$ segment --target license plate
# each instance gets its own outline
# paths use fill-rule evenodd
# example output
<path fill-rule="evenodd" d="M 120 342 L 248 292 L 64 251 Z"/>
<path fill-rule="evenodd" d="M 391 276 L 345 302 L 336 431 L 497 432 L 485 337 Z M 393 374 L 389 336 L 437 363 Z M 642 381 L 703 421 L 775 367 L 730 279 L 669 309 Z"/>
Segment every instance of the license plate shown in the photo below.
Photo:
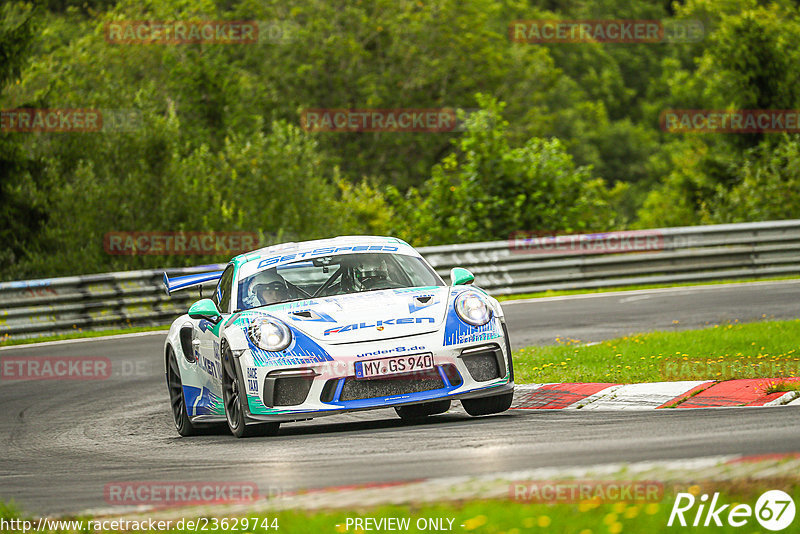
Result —
<path fill-rule="evenodd" d="M 398 375 L 434 369 L 433 357 L 432 354 L 418 354 L 414 355 L 400 356 L 376 360 L 361 361 L 355 363 L 356 379 L 362 379 Z"/>

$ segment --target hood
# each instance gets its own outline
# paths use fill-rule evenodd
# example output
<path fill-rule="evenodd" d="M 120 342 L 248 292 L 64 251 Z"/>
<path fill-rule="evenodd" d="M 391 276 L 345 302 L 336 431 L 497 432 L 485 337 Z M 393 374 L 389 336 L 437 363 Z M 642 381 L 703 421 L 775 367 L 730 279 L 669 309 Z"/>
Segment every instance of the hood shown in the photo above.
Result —
<path fill-rule="evenodd" d="M 440 329 L 446 316 L 450 288 L 445 286 L 409 288 L 376 291 L 299 301 L 262 309 L 272 315 L 282 320 L 289 326 L 300 330 L 316 340 L 328 344 L 339 344 L 372 341 L 429 333 Z"/>

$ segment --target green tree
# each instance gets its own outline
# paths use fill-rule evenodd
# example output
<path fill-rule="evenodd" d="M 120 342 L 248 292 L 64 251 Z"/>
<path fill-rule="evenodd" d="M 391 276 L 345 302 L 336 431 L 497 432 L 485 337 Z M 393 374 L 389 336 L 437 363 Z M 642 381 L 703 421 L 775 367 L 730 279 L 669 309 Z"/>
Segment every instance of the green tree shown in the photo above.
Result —
<path fill-rule="evenodd" d="M 391 193 L 402 221 L 410 222 L 410 226 L 400 231 L 418 243 L 431 244 L 506 239 L 515 231 L 586 231 L 606 229 L 615 218 L 608 201 L 608 192 L 602 179 L 594 178 L 590 168 L 576 166 L 558 139 L 531 138 L 520 147 L 509 146 L 508 123 L 502 118 L 503 104 L 488 96 L 478 95 L 482 110 L 467 119 L 467 131 L 454 142 L 456 150 L 433 167 L 431 177 L 421 190 L 412 189 L 400 203 L 397 191 Z"/>
<path fill-rule="evenodd" d="M 775 146 L 764 143 L 745 152 L 743 163 L 734 170 L 738 178 L 737 185 L 730 189 L 719 186 L 716 191 L 716 202 L 708 203 L 702 211 L 703 220 L 714 223 L 737 222 L 800 218 L 800 135 L 782 135 Z"/>
<path fill-rule="evenodd" d="M 104 136 L 93 148 L 99 152 L 97 157 L 80 159 L 75 165 L 65 165 L 62 158 L 54 157 L 49 163 L 50 172 L 62 179 L 52 192 L 51 219 L 65 223 L 48 225 L 43 234 L 49 246 L 45 252 L 31 256 L 27 261 L 30 272 L 45 271 L 58 274 L 187 265 L 226 261 L 228 256 L 109 256 L 103 247 L 104 234 L 111 231 L 243 231 L 258 232 L 268 243 L 274 240 L 321 238 L 351 227 L 336 214 L 342 210 L 342 195 L 335 185 L 335 169 L 318 148 L 315 140 L 294 126 L 281 121 L 272 124 L 268 132 L 245 136 L 233 133 L 226 137 L 221 151 L 212 151 L 208 145 L 188 148 L 180 138 L 184 126 L 173 112 L 167 117 L 145 116 L 142 131 L 159 132 L 155 135 L 141 135 L 136 131 Z"/>
<path fill-rule="evenodd" d="M 665 61 L 664 77 L 658 82 L 665 92 L 649 106 L 650 119 L 655 122 L 657 112 L 666 109 L 796 109 L 800 104 L 800 72 L 797 68 L 800 53 L 794 45 L 800 38 L 800 11 L 796 5 L 788 2 L 759 3 L 754 0 L 692 0 L 677 9 L 681 17 L 707 20 L 705 46 L 691 67 L 676 57 Z M 679 134 L 683 139 L 674 139 L 676 134 L 663 133 L 663 150 L 651 159 L 651 168 L 661 169 L 662 185 L 650 192 L 640 212 L 639 226 L 663 226 L 676 224 L 695 224 L 728 219 L 729 209 L 723 205 L 729 191 L 740 189 L 745 176 L 740 169 L 752 167 L 753 158 L 765 159 L 770 152 L 779 151 L 780 136 L 772 134 Z M 756 174 L 765 180 L 775 172 L 765 172 Z M 793 205 L 788 211 L 797 212 Z"/>
<path fill-rule="evenodd" d="M 31 250 L 37 249 L 39 234 L 47 219 L 47 210 L 41 195 L 41 165 L 37 158 L 28 153 L 23 142 L 24 134 L 0 132 L 0 241 L 3 245 L 0 249 L 0 272 L 9 271 Z M 31 51 L 38 14 L 25 5 L 8 3 L 0 7 L 0 83 L 0 103 L 7 102 L 6 93 L 10 84 L 18 83 Z"/>

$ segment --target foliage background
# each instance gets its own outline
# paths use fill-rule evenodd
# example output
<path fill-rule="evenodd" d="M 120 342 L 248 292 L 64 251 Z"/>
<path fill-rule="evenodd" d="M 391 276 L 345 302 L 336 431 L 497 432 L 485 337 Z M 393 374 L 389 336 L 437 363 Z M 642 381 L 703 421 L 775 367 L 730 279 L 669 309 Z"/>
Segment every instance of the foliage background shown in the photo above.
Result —
<path fill-rule="evenodd" d="M 97 133 L 0 133 L 0 280 L 225 261 L 224 257 L 170 256 L 110 256 L 103 251 L 103 235 L 110 231 L 260 231 L 265 243 L 346 234 L 394 234 L 416 245 L 505 239 L 516 230 L 573 232 L 762 220 L 800 217 L 800 140 L 797 135 L 670 134 L 659 130 L 659 113 L 665 109 L 798 109 L 800 105 L 800 19 L 795 1 L 689 0 L 678 2 L 647 0 L 350 0 L 48 0 L 37 2 L 8 1 L 0 9 L 0 110 L 26 107 L 135 109 L 142 119 L 132 131 Z M 701 20 L 706 34 L 698 43 L 620 44 L 523 44 L 508 41 L 508 23 L 520 19 L 615 19 Z M 276 20 L 285 29 L 282 40 L 251 45 L 122 45 L 105 42 L 104 25 L 111 20 Z M 299 127 L 303 108 L 464 108 L 465 130 L 448 133 L 307 133 Z"/>

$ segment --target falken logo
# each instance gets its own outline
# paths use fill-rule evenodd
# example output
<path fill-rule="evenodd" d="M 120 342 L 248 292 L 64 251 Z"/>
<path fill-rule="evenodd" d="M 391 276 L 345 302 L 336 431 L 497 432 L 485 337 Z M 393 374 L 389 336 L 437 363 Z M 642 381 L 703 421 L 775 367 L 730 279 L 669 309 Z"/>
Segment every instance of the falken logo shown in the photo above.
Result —
<path fill-rule="evenodd" d="M 385 326 L 390 326 L 419 323 L 435 323 L 435 319 L 431 317 L 409 317 L 405 318 L 384 320 L 379 320 L 376 324 L 360 323 L 352 324 L 331 328 L 324 331 L 325 336 L 336 333 L 361 329 L 376 327 L 382 331 Z"/>

